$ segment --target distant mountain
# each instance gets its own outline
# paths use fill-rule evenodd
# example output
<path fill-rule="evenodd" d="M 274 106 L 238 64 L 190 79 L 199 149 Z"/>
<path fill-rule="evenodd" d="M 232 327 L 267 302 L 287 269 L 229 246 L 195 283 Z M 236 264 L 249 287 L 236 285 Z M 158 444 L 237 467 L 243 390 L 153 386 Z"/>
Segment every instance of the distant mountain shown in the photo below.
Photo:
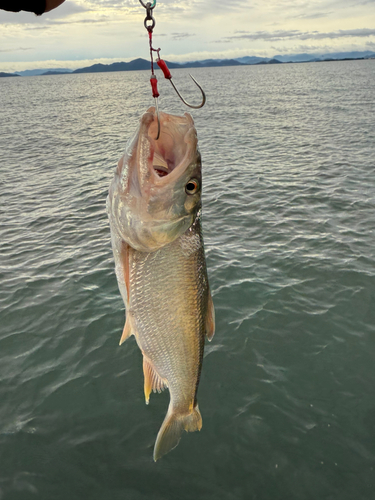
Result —
<path fill-rule="evenodd" d="M 20 76 L 19 74 L 11 73 L 0 72 L 0 77 L 13 77 Z"/>
<path fill-rule="evenodd" d="M 99 63 L 91 66 L 77 69 L 72 73 L 87 73 L 106 72 L 129 71 L 150 69 L 150 62 L 140 58 L 139 58 L 127 63 L 125 62 L 119 62 L 113 63 L 108 65 Z"/>
<path fill-rule="evenodd" d="M 375 57 L 375 52 L 371 51 L 353 51 L 351 52 L 340 52 L 324 54 L 318 56 L 322 59 L 332 58 L 333 59 L 353 59 Z"/>
<path fill-rule="evenodd" d="M 39 69 L 29 70 L 19 71 L 18 74 L 22 76 L 33 76 L 45 74 L 47 72 L 52 71 L 58 73 L 69 73 L 73 72 L 73 70 L 66 68 L 45 68 L 43 69 Z"/>
<path fill-rule="evenodd" d="M 70 74 L 73 72 L 71 71 L 64 71 L 55 70 L 51 71 L 48 71 L 44 73 L 41 74 L 41 76 L 50 75 L 57 75 L 66 74 Z"/>
<path fill-rule="evenodd" d="M 304 53 L 300 54 L 280 55 L 275 55 L 274 58 L 282 62 L 305 62 L 310 61 L 314 59 L 318 59 L 321 57 L 317 54 L 311 54 Z"/>
<path fill-rule="evenodd" d="M 259 63 L 260 62 L 267 62 L 271 59 L 269 58 L 260 57 L 254 56 L 247 56 L 234 59 L 242 64 L 250 65 Z"/>
<path fill-rule="evenodd" d="M 314 53 L 310 54 L 305 53 L 285 55 L 277 55 L 272 58 L 259 57 L 255 56 L 247 56 L 234 59 L 208 59 L 184 63 L 166 62 L 170 70 L 178 68 L 220 67 L 225 66 L 238 66 L 264 64 L 273 64 L 303 62 L 314 62 L 338 60 L 347 60 L 369 58 L 375 58 L 375 52 L 369 51 L 343 52 L 321 54 Z M 127 71 L 150 70 L 150 61 L 140 58 L 128 62 L 118 62 L 106 65 L 101 63 L 78 69 L 74 71 L 66 68 L 49 68 L 20 71 L 18 75 L 9 73 L 0 73 L 0 76 L 17 76 L 54 75 L 72 73 L 87 73 L 110 72 Z M 158 70 L 158 66 L 155 63 L 154 68 Z"/>
<path fill-rule="evenodd" d="M 212 60 L 206 60 L 205 62 L 201 61 L 190 62 L 176 65 L 176 67 L 183 68 L 209 67 L 235 66 L 241 66 L 242 64 L 238 61 L 234 59 L 216 60 L 210 59 Z M 168 65 L 170 64 L 169 62 Z"/>
<path fill-rule="evenodd" d="M 254 64 L 256 65 L 273 64 L 282 64 L 282 62 L 274 58 L 272 59 L 271 59 L 267 61 L 261 61 Z"/>
<path fill-rule="evenodd" d="M 147 70 L 150 68 L 150 62 L 141 58 L 139 58 L 129 62 L 118 62 L 106 65 L 100 63 L 87 67 L 78 69 L 72 72 L 74 73 L 85 73 L 108 72 Z M 211 60 L 189 62 L 183 64 L 166 61 L 169 69 L 184 68 L 208 67 L 227 66 L 238 66 L 242 64 L 237 61 L 232 59 L 221 60 L 217 60 L 209 59 Z M 156 63 L 153 68 L 159 69 Z"/>
<path fill-rule="evenodd" d="M 199 60 L 199 63 L 203 64 L 210 63 L 213 61 L 220 62 L 227 60 L 225 59 L 214 59 L 210 58 L 212 59 Z M 185 64 L 183 63 L 178 63 L 181 64 Z"/>
<path fill-rule="evenodd" d="M 333 60 L 354 59 L 374 57 L 375 56 L 375 52 L 367 51 L 356 51 L 354 52 L 341 52 L 321 54 L 315 53 L 310 54 L 304 53 L 299 54 L 281 55 L 275 55 L 274 58 L 282 62 L 315 62 L 323 60 Z"/>

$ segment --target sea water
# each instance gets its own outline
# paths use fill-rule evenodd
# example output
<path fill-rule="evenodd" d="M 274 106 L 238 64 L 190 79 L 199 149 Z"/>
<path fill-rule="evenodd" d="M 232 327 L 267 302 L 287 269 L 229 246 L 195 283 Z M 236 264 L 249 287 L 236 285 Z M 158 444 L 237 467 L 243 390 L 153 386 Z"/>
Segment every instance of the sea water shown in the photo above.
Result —
<path fill-rule="evenodd" d="M 206 347 L 198 398 L 204 424 L 200 433 L 184 434 L 178 447 L 155 464 L 152 459 L 153 443 L 168 407 L 169 393 L 151 395 L 149 407 L 144 402 L 141 354 L 133 337 L 119 348 L 118 344 L 124 323 L 124 309 L 116 281 L 105 202 L 114 169 L 142 114 L 152 102 L 148 72 L 134 72 L 6 78 L 0 80 L 0 500 L 190 500 L 279 500 L 370 500 L 375 494 L 375 60 L 198 69 L 190 70 L 207 92 L 207 106 L 193 112 L 203 161 L 203 225 L 209 277 L 216 310 L 216 335 Z M 160 109 L 177 114 L 187 111 L 167 81 L 159 79 Z M 173 70 L 174 81 L 189 102 L 201 99 L 186 70 Z"/>

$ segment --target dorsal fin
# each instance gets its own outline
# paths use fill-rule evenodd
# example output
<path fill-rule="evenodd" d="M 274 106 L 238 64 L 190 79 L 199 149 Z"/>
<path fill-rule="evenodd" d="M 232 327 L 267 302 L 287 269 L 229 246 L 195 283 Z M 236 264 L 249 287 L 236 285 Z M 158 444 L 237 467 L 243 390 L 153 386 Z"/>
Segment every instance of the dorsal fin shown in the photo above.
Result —
<path fill-rule="evenodd" d="M 147 405 L 149 402 L 149 398 L 151 391 L 158 392 L 160 393 L 162 391 L 167 387 L 168 387 L 166 379 L 162 379 L 156 371 L 151 362 L 144 354 L 143 356 L 143 360 L 144 382 L 144 391 L 146 403 Z"/>

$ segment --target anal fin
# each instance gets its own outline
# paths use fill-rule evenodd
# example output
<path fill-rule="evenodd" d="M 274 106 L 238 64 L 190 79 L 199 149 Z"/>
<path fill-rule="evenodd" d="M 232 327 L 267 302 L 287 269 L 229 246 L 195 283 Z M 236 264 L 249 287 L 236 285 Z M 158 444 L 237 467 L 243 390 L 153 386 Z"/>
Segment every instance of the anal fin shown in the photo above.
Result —
<path fill-rule="evenodd" d="M 210 291 L 209 290 L 208 303 L 206 321 L 206 335 L 209 341 L 211 341 L 214 335 L 215 331 L 215 313 L 214 306 L 212 298 Z"/>
<path fill-rule="evenodd" d="M 161 378 L 153 366 L 151 362 L 147 359 L 145 355 L 143 355 L 143 360 L 144 382 L 144 391 L 146 403 L 147 405 L 149 402 L 149 398 L 151 391 L 158 392 L 160 393 L 162 391 L 168 386 L 166 380 Z"/>

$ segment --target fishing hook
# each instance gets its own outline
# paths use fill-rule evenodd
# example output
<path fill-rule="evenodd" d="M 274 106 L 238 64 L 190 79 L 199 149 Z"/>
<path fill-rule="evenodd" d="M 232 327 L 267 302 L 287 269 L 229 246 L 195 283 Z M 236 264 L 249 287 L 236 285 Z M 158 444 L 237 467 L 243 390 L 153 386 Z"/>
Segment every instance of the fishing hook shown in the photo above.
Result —
<path fill-rule="evenodd" d="M 151 73 L 152 73 L 150 81 L 154 99 L 155 97 L 155 109 L 157 118 L 158 128 L 156 140 L 158 140 L 160 136 L 160 128 L 161 130 L 158 102 L 159 93 L 157 89 L 157 80 L 154 74 L 153 61 L 153 52 L 157 52 L 158 57 L 156 61 L 159 67 L 162 71 L 166 79 L 169 79 L 176 93 L 182 102 L 188 107 L 194 109 L 198 109 L 203 107 L 206 101 L 206 97 L 205 92 L 193 76 L 189 74 L 190 77 L 200 90 L 202 95 L 202 102 L 198 105 L 194 105 L 187 102 L 182 96 L 172 80 L 172 76 L 165 62 L 159 57 L 160 49 L 154 49 L 152 46 L 152 35 L 155 24 L 155 20 L 152 14 L 156 4 L 156 0 L 149 1 L 145 4 L 143 0 L 139 0 L 141 4 L 146 10 L 146 17 L 144 21 L 144 25 L 149 34 L 150 53 L 151 63 Z M 151 20 L 151 24 L 147 23 Z"/>
<path fill-rule="evenodd" d="M 190 73 L 189 75 L 190 77 L 200 90 L 202 94 L 202 102 L 198 105 L 193 105 L 189 103 L 183 98 L 173 82 L 171 78 L 169 79 L 175 91 L 181 100 L 186 106 L 194 109 L 198 109 L 203 107 L 206 101 L 206 96 L 204 91 L 197 81 L 196 80 Z"/>
<path fill-rule="evenodd" d="M 163 72 L 166 79 L 170 79 L 169 80 L 178 96 L 181 100 L 186 106 L 194 109 L 198 109 L 204 106 L 206 100 L 206 96 L 204 91 L 194 77 L 190 73 L 189 75 L 194 82 L 200 90 L 202 94 L 202 102 L 198 105 L 194 105 L 189 103 L 183 98 L 178 90 L 172 81 L 172 77 L 166 64 L 164 60 L 158 59 L 157 62 L 158 65 Z M 153 91 L 153 95 L 155 99 L 155 107 L 157 119 L 158 127 L 158 131 L 155 140 L 158 140 L 160 136 L 160 127 L 161 129 L 160 121 L 158 103 L 158 99 L 159 94 L 156 87 L 157 83 L 156 77 L 153 74 L 150 80 Z"/>
<path fill-rule="evenodd" d="M 172 76 L 167 65 L 164 60 L 159 57 L 156 62 L 159 67 L 162 71 L 164 75 L 164 77 L 170 81 L 175 91 L 183 103 L 187 106 L 194 109 L 198 109 L 204 106 L 206 100 L 206 96 L 204 91 L 202 88 L 192 75 L 190 73 L 189 75 L 193 81 L 197 86 L 200 90 L 202 94 L 202 102 L 198 105 L 193 105 L 189 103 L 183 98 L 175 85 L 172 80 Z"/>
<path fill-rule="evenodd" d="M 158 128 L 157 135 L 155 139 L 156 140 L 158 140 L 160 136 L 160 119 L 159 115 L 158 100 L 159 99 L 155 98 L 155 104 L 157 120 Z"/>

